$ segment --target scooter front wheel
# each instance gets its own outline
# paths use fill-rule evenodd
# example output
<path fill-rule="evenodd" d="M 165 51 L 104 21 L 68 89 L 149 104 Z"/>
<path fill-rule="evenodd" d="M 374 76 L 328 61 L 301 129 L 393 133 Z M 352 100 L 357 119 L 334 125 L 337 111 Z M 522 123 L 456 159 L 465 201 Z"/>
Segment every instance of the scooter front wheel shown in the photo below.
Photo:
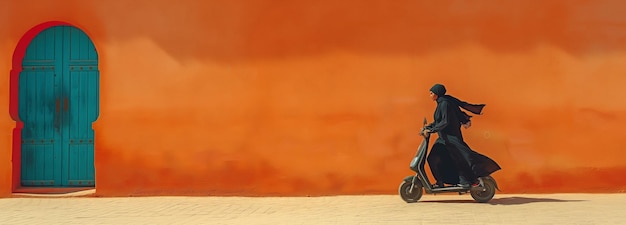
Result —
<path fill-rule="evenodd" d="M 399 194 L 404 201 L 408 203 L 413 203 L 419 201 L 423 194 L 422 185 L 420 182 L 416 182 L 414 185 L 410 182 L 404 181 L 400 184 L 399 189 Z"/>
<path fill-rule="evenodd" d="M 470 191 L 472 198 L 476 201 L 481 203 L 485 203 L 489 201 L 494 197 L 496 190 L 496 186 L 495 182 L 491 179 L 483 179 L 483 185 L 478 187 L 472 188 L 472 190 Z"/>

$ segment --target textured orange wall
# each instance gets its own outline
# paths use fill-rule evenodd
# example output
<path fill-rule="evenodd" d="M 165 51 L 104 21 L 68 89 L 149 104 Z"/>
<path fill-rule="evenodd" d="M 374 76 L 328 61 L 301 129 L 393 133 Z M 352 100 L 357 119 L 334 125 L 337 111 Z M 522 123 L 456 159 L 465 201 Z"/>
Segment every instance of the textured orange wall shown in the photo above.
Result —
<path fill-rule="evenodd" d="M 428 100 L 428 88 L 437 81 L 446 84 L 451 94 L 470 102 L 487 104 L 485 115 L 476 117 L 472 128 L 464 132 L 469 145 L 499 162 L 504 169 L 494 174 L 504 192 L 621 192 L 626 190 L 626 165 L 622 156 L 626 106 L 623 102 L 626 66 L 626 3 L 619 1 L 482 1 L 478 2 L 454 1 L 319 0 L 315 1 L 240 0 L 231 1 L 153 0 L 129 1 L 115 0 L 15 1 L 9 0 L 0 7 L 0 71 L 5 71 L 0 89 L 0 110 L 8 112 L 8 78 L 13 52 L 21 36 L 30 28 L 45 21 L 58 20 L 78 25 L 92 37 L 100 53 L 101 85 L 101 115 L 96 124 L 96 171 L 97 193 L 104 196 L 169 194 L 182 195 L 302 195 L 394 193 L 403 176 L 412 174 L 407 165 L 420 141 L 417 132 L 424 115 L 431 121 L 434 103 Z M 11 132 L 15 125 L 7 113 L 0 120 L 0 195 L 11 193 Z"/>

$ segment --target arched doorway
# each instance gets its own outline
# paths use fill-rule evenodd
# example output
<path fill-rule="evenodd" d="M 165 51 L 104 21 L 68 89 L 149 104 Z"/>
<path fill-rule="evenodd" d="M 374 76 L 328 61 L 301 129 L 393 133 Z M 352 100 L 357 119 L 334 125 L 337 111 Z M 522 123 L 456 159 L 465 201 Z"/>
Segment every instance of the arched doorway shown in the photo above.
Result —
<path fill-rule="evenodd" d="M 19 167 L 13 169 L 19 169 L 19 186 L 26 187 L 82 187 L 95 186 L 94 149 L 94 132 L 91 124 L 97 119 L 99 112 L 99 85 L 98 54 L 92 41 L 84 32 L 73 26 L 62 24 L 47 27 L 35 34 L 25 48 L 19 71 L 17 85 L 17 125 L 14 144 L 19 144 Z"/>

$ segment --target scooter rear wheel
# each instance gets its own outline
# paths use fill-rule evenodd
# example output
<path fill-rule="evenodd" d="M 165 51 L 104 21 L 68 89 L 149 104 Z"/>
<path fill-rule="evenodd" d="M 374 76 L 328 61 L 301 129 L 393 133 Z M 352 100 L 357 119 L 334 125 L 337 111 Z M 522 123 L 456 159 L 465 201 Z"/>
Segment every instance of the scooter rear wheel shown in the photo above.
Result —
<path fill-rule="evenodd" d="M 474 200 L 481 203 L 485 203 L 489 201 L 494 197 L 496 190 L 496 186 L 493 180 L 489 179 L 483 179 L 483 186 L 481 187 L 477 187 L 471 189 L 470 192 L 471 195 Z"/>
<path fill-rule="evenodd" d="M 404 181 L 400 184 L 399 189 L 399 194 L 404 201 L 408 203 L 413 203 L 419 201 L 423 194 L 422 185 L 419 181 L 414 185 L 413 186 L 411 182 Z"/>

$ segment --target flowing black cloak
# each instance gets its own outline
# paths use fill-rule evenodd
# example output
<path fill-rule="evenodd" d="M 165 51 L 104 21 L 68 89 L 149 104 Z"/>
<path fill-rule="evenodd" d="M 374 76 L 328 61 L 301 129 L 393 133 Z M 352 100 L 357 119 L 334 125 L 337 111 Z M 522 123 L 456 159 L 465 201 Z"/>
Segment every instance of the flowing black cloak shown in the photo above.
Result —
<path fill-rule="evenodd" d="M 425 127 L 428 129 L 439 134 L 428 157 L 428 162 L 434 177 L 438 183 L 459 184 L 459 175 L 463 176 L 469 183 L 477 179 L 475 178 L 487 176 L 502 168 L 493 160 L 486 156 L 474 151 L 464 142 L 461 131 L 462 124 L 469 122 L 471 117 L 459 108 L 462 108 L 475 114 L 479 115 L 484 107 L 484 104 L 470 104 L 448 95 L 437 98 L 437 107 L 434 114 L 434 122 Z"/>

